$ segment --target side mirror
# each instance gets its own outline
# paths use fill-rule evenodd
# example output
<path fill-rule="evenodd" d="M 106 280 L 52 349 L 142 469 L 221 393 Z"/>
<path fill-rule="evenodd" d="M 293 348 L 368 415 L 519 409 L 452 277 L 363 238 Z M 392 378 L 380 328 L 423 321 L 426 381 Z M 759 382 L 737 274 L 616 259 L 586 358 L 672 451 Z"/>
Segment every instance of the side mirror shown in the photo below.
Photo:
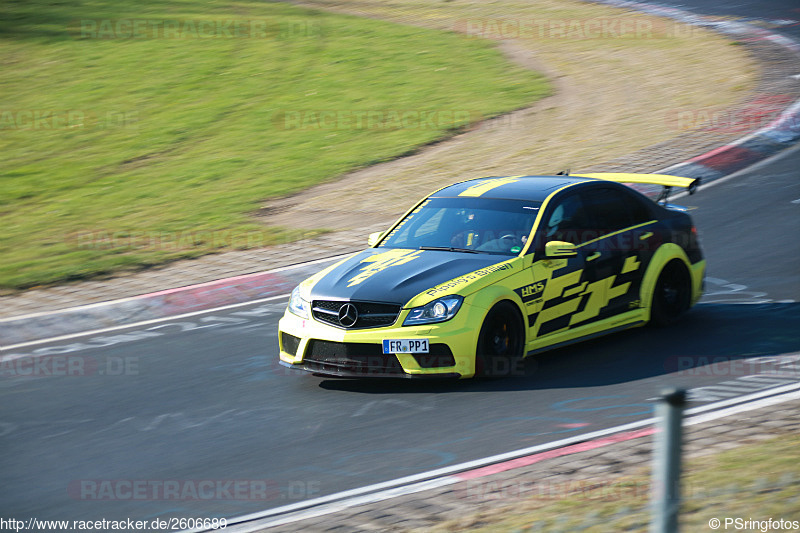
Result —
<path fill-rule="evenodd" d="M 375 232 L 370 234 L 369 233 L 367 244 L 371 247 L 378 243 L 378 241 L 382 238 L 383 234 L 383 232 Z"/>
<path fill-rule="evenodd" d="M 577 255 L 577 250 L 575 244 L 562 241 L 551 241 L 545 244 L 545 256 L 549 258 L 571 257 Z"/>

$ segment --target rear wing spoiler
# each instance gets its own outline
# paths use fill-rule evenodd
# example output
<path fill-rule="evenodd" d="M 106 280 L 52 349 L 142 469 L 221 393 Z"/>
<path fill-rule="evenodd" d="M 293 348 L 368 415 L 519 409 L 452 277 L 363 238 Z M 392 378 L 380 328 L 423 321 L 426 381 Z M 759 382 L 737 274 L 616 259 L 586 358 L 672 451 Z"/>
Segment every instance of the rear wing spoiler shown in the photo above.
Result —
<path fill-rule="evenodd" d="M 656 199 L 656 202 L 666 204 L 669 195 L 673 187 L 686 188 L 690 195 L 695 193 L 700 183 L 700 179 L 660 174 L 628 173 L 590 173 L 588 174 L 570 174 L 573 176 L 590 178 L 611 181 L 621 183 L 652 185 L 662 186 L 663 188 L 661 192 Z"/>

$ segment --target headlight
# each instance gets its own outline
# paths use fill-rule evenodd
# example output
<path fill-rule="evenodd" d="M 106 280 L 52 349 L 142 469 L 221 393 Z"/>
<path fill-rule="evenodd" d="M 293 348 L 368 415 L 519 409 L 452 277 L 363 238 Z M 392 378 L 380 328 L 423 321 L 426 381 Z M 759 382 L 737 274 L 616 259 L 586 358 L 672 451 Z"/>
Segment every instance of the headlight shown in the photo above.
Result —
<path fill-rule="evenodd" d="M 463 301 L 463 297 L 459 296 L 447 296 L 433 301 L 421 307 L 413 308 L 406 318 L 403 324 L 404 326 L 442 322 L 446 321 L 455 316 Z"/>
<path fill-rule="evenodd" d="M 292 292 L 288 306 L 288 310 L 292 313 L 304 319 L 310 319 L 309 310 L 310 306 L 308 302 L 302 299 L 300 295 L 299 285 Z"/>

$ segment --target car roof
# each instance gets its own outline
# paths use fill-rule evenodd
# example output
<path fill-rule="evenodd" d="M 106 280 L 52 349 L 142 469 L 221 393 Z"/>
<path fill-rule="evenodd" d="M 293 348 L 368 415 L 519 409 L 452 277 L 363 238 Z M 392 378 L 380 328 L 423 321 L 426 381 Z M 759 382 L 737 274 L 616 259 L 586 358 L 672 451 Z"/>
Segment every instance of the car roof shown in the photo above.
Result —
<path fill-rule="evenodd" d="M 533 201 L 543 201 L 552 194 L 563 187 L 584 182 L 595 182 L 602 181 L 596 179 L 564 175 L 548 176 L 536 176 L 491 177 L 479 178 L 457 183 L 443 188 L 431 195 L 432 198 L 454 197 L 461 196 L 501 199 L 515 199 Z"/>

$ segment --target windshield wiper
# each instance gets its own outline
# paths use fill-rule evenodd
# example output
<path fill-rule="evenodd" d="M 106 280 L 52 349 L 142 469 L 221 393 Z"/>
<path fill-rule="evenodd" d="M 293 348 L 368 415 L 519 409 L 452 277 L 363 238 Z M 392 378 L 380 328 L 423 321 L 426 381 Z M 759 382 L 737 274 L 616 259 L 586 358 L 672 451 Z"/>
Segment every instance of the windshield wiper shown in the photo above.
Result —
<path fill-rule="evenodd" d="M 444 251 L 459 252 L 481 254 L 488 252 L 478 250 L 462 248 L 452 247 L 426 246 L 422 246 L 418 248 L 421 250 L 438 251 Z"/>

